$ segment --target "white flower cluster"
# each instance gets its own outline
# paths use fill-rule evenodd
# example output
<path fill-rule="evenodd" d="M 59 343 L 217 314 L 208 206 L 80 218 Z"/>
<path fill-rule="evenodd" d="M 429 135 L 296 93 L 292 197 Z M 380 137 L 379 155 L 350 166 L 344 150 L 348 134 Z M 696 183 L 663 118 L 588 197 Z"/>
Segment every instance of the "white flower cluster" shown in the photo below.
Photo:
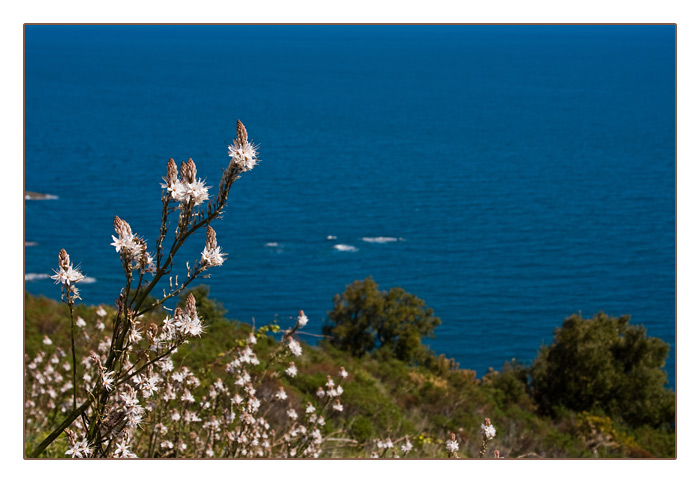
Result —
<path fill-rule="evenodd" d="M 261 363 L 254 350 L 258 338 L 250 334 L 227 366 L 227 372 L 232 376 L 228 384 L 219 379 L 198 391 L 201 382 L 184 365 L 175 371 L 173 362 L 167 354 L 143 371 L 139 371 L 140 365 L 132 365 L 128 356 L 118 372 L 107 370 L 105 365 L 109 352 L 109 338 L 103 339 L 101 350 L 83 358 L 86 379 L 84 389 L 94 391 L 92 380 L 109 391 L 98 439 L 106 445 L 107 452 L 102 454 L 112 458 L 157 457 L 301 457 L 318 458 L 322 452 L 326 411 L 337 413 L 344 409 L 339 399 L 344 390 L 329 374 L 323 392 L 324 401 L 317 405 L 308 401 L 299 408 L 282 385 L 271 392 L 258 380 Z M 26 402 L 28 416 L 45 421 L 49 412 L 45 406 L 56 406 L 60 400 L 61 412 L 71 411 L 71 386 L 61 374 L 70 374 L 71 365 L 66 362 L 65 353 L 52 344 L 44 346 L 54 352 L 41 354 L 28 362 L 33 399 Z M 125 336 L 133 339 L 133 354 L 145 354 L 149 344 L 159 350 L 174 346 L 175 342 L 192 335 L 189 324 L 198 319 L 194 297 L 188 296 L 185 307 L 177 310 L 158 327 L 137 318 Z M 72 442 L 66 455 L 76 458 L 85 458 L 97 452 L 81 437 Z M 273 432 L 270 423 L 263 417 L 273 405 L 281 405 L 287 422 Z M 104 335 L 86 316 L 84 331 L 92 336 L 93 343 Z M 76 420 L 72 427 L 76 432 L 83 432 L 82 422 Z M 286 372 L 296 375 L 297 367 L 291 361 Z M 100 320 L 108 313 L 99 306 L 96 317 Z M 342 367 L 338 373 L 341 377 L 349 377 Z M 288 347 L 287 341 L 282 341 L 282 347 Z"/>
<path fill-rule="evenodd" d="M 459 445 L 457 441 L 456 440 L 456 435 L 452 432 L 450 440 L 447 441 L 446 446 L 447 451 L 450 456 L 454 456 L 455 454 L 459 449 Z"/>
<path fill-rule="evenodd" d="M 196 306 L 196 302 L 194 296 L 190 293 L 187 297 L 185 311 L 178 307 L 174 312 L 172 318 L 166 316 L 159 330 L 159 336 L 152 338 L 156 350 L 159 345 L 178 340 L 178 338 L 199 337 L 204 331 L 204 327 L 202 322 L 197 313 Z"/>
<path fill-rule="evenodd" d="M 496 434 L 496 429 L 491 423 L 489 418 L 486 418 L 484 422 L 481 426 L 481 432 L 485 440 L 490 440 L 494 438 Z"/>
<path fill-rule="evenodd" d="M 292 354 L 298 357 L 302 355 L 302 349 L 300 344 L 294 339 L 288 336 L 287 341 L 287 346 Z"/>
<path fill-rule="evenodd" d="M 247 132 L 244 126 L 239 120 L 237 124 L 237 137 L 233 142 L 233 144 L 228 146 L 229 156 L 232 158 L 231 163 L 238 168 L 241 172 L 250 171 L 258 163 L 257 154 L 257 147 L 249 142 L 247 138 Z"/>
<path fill-rule="evenodd" d="M 177 202 L 180 209 L 189 208 L 200 205 L 209 199 L 208 187 L 205 185 L 203 180 L 197 178 L 197 169 L 195 163 L 191 158 L 186 162 L 181 163 L 180 171 L 181 179 L 178 175 L 177 168 L 174 160 L 171 158 L 168 163 L 167 172 L 167 176 L 163 178 L 164 182 L 160 186 L 166 190 L 171 199 Z"/>
<path fill-rule="evenodd" d="M 88 446 L 88 441 L 84 439 L 78 443 L 74 440 L 70 442 L 70 447 L 64 454 L 69 455 L 73 458 L 87 458 L 92 454 L 92 450 Z"/>
<path fill-rule="evenodd" d="M 297 320 L 297 329 L 300 329 L 306 326 L 308 322 L 308 318 L 305 314 L 303 310 L 300 310 L 299 313 Z"/>
<path fill-rule="evenodd" d="M 209 225 L 207 228 L 207 236 L 205 248 L 202 252 L 202 256 L 200 263 L 205 267 L 213 267 L 222 265 L 225 260 L 225 253 L 222 253 L 220 248 L 217 243 L 216 234 L 214 230 Z"/>
<path fill-rule="evenodd" d="M 54 269 L 55 274 L 50 277 L 52 278 L 56 284 L 61 284 L 64 293 L 69 302 L 79 297 L 79 292 L 75 284 L 81 281 L 85 278 L 83 274 L 73 267 L 68 254 L 65 249 L 61 249 L 59 256 L 59 266 L 58 270 Z"/>
<path fill-rule="evenodd" d="M 115 250 L 123 256 L 126 261 L 133 269 L 137 269 L 145 273 L 154 273 L 156 269 L 152 255 L 147 252 L 147 245 L 145 241 L 133 233 L 129 224 L 117 216 L 114 217 L 114 227 L 118 237 L 112 235 L 113 243 L 110 244 L 115 247 Z"/>

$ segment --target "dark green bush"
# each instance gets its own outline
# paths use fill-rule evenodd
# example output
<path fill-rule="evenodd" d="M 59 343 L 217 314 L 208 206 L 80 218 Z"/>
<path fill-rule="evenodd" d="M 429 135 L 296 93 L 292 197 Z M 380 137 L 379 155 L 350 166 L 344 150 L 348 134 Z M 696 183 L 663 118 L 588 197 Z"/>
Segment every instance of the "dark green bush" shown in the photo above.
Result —
<path fill-rule="evenodd" d="M 578 412 L 598 409 L 633 426 L 648 425 L 655 427 L 671 427 L 674 420 L 674 393 L 664 387 L 667 377 L 663 368 L 670 346 L 659 338 L 647 337 L 645 327 L 629 325 L 629 315 L 616 318 L 599 313 L 593 319 L 585 320 L 579 315 L 573 315 L 565 320 L 562 327 L 555 330 L 553 343 L 549 346 L 542 347 L 532 367 L 532 382 L 533 396 L 543 411 L 553 413 L 557 406 L 562 406 Z"/>

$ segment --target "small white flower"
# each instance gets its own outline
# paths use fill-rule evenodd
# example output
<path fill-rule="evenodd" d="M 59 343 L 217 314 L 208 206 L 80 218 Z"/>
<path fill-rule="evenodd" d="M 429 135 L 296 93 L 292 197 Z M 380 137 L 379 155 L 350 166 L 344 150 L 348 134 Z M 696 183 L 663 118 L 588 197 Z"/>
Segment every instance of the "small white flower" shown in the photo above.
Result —
<path fill-rule="evenodd" d="M 50 277 L 55 281 L 56 284 L 62 284 L 71 285 L 81 281 L 85 278 L 83 274 L 71 266 L 66 269 L 60 267 L 58 270 L 54 269 L 55 275 Z"/>
<path fill-rule="evenodd" d="M 116 448 L 114 452 L 114 456 L 118 458 L 135 458 L 136 456 L 128 447 L 127 443 L 116 443 Z"/>
<path fill-rule="evenodd" d="M 287 412 L 288 417 L 293 420 L 295 420 L 299 417 L 294 409 L 289 409 Z"/>
<path fill-rule="evenodd" d="M 209 250 L 206 249 L 201 252 L 202 256 L 201 261 L 202 265 L 208 266 L 210 267 L 221 266 L 225 260 L 226 253 L 221 253 L 221 248 L 217 246 L 216 248 Z"/>
<path fill-rule="evenodd" d="M 81 328 L 86 326 L 86 322 L 85 321 L 82 317 L 78 316 L 76 321 L 75 324 L 77 327 L 81 327 Z"/>
<path fill-rule="evenodd" d="M 293 378 L 294 377 L 297 375 L 297 369 L 294 363 L 295 362 L 290 362 L 290 366 L 285 371 L 288 376 Z"/>
<path fill-rule="evenodd" d="M 490 440 L 494 438 L 496 434 L 496 430 L 494 426 L 489 423 L 491 422 L 487 420 L 489 424 L 482 424 L 481 427 L 481 431 L 486 440 Z"/>
<path fill-rule="evenodd" d="M 233 145 L 228 145 L 229 155 L 232 159 L 232 162 L 243 171 L 250 171 L 258 163 L 256 146 L 253 145 L 247 141 L 241 144 L 238 139 L 233 141 Z"/>
<path fill-rule="evenodd" d="M 96 313 L 98 316 L 99 317 L 103 317 L 107 315 L 107 313 L 104 308 L 101 305 L 97 307 Z"/>
<path fill-rule="evenodd" d="M 183 335 L 197 336 L 201 336 L 204 331 L 201 321 L 197 316 L 191 317 L 186 314 L 182 314 L 182 315 L 175 324 Z"/>
<path fill-rule="evenodd" d="M 459 450 L 459 445 L 457 441 L 455 440 L 449 440 L 446 444 L 446 448 L 449 453 L 454 453 Z"/>
<path fill-rule="evenodd" d="M 70 447 L 68 451 L 65 452 L 66 455 L 71 455 L 72 458 L 81 458 L 88 457 L 93 451 L 88 447 L 88 443 L 85 439 L 80 442 L 75 443 Z"/>
<path fill-rule="evenodd" d="M 298 357 L 302 355 L 302 349 L 300 344 L 295 340 L 291 338 L 289 338 L 287 343 L 289 348 L 293 355 L 297 356 Z"/>
<path fill-rule="evenodd" d="M 336 400 L 336 401 L 332 407 L 335 411 L 341 412 L 343 411 L 343 407 L 339 400 Z"/>
<path fill-rule="evenodd" d="M 279 400 L 286 400 L 288 396 L 284 390 L 284 388 L 280 387 L 279 391 L 275 394 L 275 398 Z"/>
<path fill-rule="evenodd" d="M 134 327 L 130 332 L 129 330 L 128 339 L 129 343 L 131 344 L 135 344 L 142 340 L 142 336 L 140 332 L 137 328 Z"/>
<path fill-rule="evenodd" d="M 51 339 L 47 336 L 45 334 L 43 341 L 42 341 L 44 345 L 52 345 L 53 343 Z"/>
<path fill-rule="evenodd" d="M 101 375 L 101 380 L 102 384 L 106 391 L 110 391 L 113 389 L 114 377 L 113 379 L 114 371 L 103 371 Z"/>
<path fill-rule="evenodd" d="M 308 317 L 304 314 L 303 310 L 300 310 L 299 315 L 297 321 L 298 328 L 303 328 L 308 322 Z"/>

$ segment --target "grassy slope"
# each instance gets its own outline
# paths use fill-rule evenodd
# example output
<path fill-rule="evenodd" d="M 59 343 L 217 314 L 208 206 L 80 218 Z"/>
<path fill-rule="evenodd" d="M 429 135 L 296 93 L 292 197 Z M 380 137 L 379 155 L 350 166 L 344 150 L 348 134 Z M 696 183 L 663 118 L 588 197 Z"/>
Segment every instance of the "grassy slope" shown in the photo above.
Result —
<path fill-rule="evenodd" d="M 559 457 L 606 457 L 673 457 L 675 453 L 675 435 L 647 428 L 628 429 L 599 414 L 579 414 L 563 411 L 554 419 L 539 416 L 529 396 L 520 371 L 507 365 L 502 372 L 489 374 L 479 381 L 472 371 L 460 369 L 410 367 L 380 352 L 357 359 L 327 344 L 314 347 L 304 345 L 304 352 L 297 362 L 300 374 L 286 388 L 292 401 L 302 404 L 313 399 L 316 389 L 324 384 L 328 373 L 335 377 L 341 365 L 351 374 L 344 387 L 342 415 L 329 422 L 329 430 L 338 430 L 338 436 L 355 440 L 357 445 L 344 446 L 332 454 L 348 457 L 369 455 L 375 438 L 411 436 L 416 450 L 414 457 L 444 457 L 444 442 L 453 431 L 460 443 L 460 456 L 478 457 L 480 442 L 479 427 L 484 417 L 490 417 L 498 432 L 488 449 L 500 449 L 501 456 L 512 457 L 538 456 L 554 458 Z M 226 377 L 224 366 L 230 359 L 226 354 L 251 331 L 249 326 L 222 318 L 219 313 L 208 318 L 207 332 L 202 338 L 181 349 L 175 357 L 176 363 L 184 363 L 199 376 L 203 383 Z M 55 301 L 25 294 L 25 352 L 31 356 L 41 349 L 44 333 L 65 350 L 70 347 L 67 307 Z M 90 324 L 95 320 L 94 307 L 78 306 L 76 312 Z M 255 349 L 262 361 L 273 344 L 271 340 L 261 339 Z M 76 350 L 81 354 L 87 350 L 78 341 Z"/>

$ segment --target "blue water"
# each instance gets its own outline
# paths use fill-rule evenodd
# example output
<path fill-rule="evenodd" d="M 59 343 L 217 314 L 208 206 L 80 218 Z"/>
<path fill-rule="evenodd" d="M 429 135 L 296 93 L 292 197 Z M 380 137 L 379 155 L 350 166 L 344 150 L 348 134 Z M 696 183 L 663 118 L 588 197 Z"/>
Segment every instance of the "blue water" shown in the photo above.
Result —
<path fill-rule="evenodd" d="M 666 366 L 672 387 L 675 381 L 675 30 L 669 26 L 27 26 L 25 40 L 25 189 L 58 195 L 58 200 L 25 202 L 25 239 L 37 244 L 24 249 L 26 273 L 49 274 L 61 247 L 97 282 L 83 286 L 84 303 L 113 303 L 122 281 L 119 260 L 110 242 L 115 213 L 154 244 L 160 217 L 160 182 L 168 158 L 196 160 L 200 175 L 216 187 L 239 117 L 260 147 L 262 163 L 236 183 L 226 215 L 214 225 L 229 262 L 212 272 L 211 293 L 228 307 L 229 316 L 262 324 L 277 315 L 284 321 L 302 307 L 310 317 L 309 330 L 319 333 L 334 296 L 352 281 L 372 275 L 382 289 L 399 286 L 423 298 L 443 321 L 429 345 L 481 374 L 513 357 L 529 362 L 567 315 L 624 314 L 673 346 Z M 59 289 L 46 279 L 26 282 L 26 290 L 58 298 Z M 205 242 L 202 234 L 185 254 L 196 260 Z M 363 237 L 393 237 L 395 242 L 369 243 Z M 357 251 L 338 251 L 336 244 L 353 245 Z"/>

